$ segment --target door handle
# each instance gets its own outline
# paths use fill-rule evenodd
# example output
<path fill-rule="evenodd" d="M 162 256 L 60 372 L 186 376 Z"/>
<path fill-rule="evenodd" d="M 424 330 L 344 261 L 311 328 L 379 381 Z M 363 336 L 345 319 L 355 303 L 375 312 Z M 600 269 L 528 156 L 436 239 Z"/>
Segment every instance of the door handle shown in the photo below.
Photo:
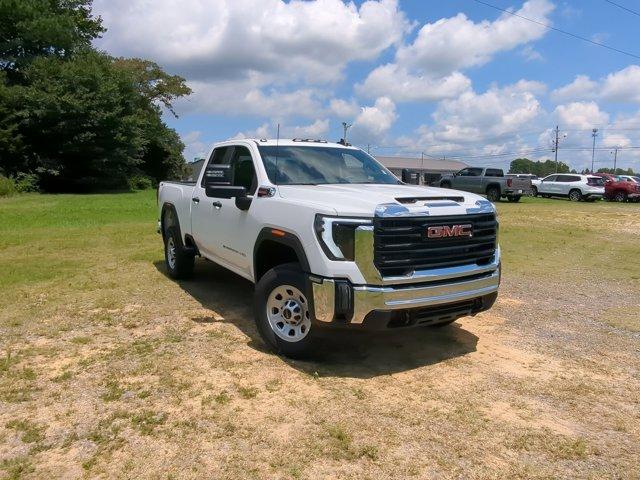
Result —
<path fill-rule="evenodd" d="M 201 200 L 197 197 L 193 197 L 192 200 L 193 203 L 198 204 L 200 201 Z"/>
<path fill-rule="evenodd" d="M 218 201 L 216 201 L 212 203 L 212 206 L 218 210 L 222 208 L 222 203 Z"/>

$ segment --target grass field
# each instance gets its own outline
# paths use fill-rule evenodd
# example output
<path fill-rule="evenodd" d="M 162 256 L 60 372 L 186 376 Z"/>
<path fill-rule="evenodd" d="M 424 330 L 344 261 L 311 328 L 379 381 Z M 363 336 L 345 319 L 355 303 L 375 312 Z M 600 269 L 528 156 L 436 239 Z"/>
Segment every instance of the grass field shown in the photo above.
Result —
<path fill-rule="evenodd" d="M 640 478 L 640 204 L 572 203 L 561 200 L 524 199 L 520 204 L 499 204 L 504 262 L 501 296 L 493 310 L 439 330 L 422 329 L 383 335 L 338 334 L 326 339 L 322 357 L 310 362 L 290 361 L 267 353 L 252 324 L 251 284 L 204 261 L 198 261 L 193 281 L 176 283 L 164 276 L 161 240 L 155 232 L 155 191 L 129 194 L 70 196 L 26 195 L 0 200 L 0 474 L 10 478 L 356 478 Z"/>

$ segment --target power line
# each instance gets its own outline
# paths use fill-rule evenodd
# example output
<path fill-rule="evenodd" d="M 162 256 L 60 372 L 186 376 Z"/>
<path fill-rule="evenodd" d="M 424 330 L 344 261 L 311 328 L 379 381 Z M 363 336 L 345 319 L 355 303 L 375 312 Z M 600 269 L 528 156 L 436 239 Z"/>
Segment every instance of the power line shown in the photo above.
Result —
<path fill-rule="evenodd" d="M 576 34 L 571 33 L 544 23 L 521 15 L 488 3 L 481 0 L 473 0 L 476 2 L 503 12 L 539 25 L 551 30 L 558 32 L 563 34 L 601 47 L 638 59 L 640 59 L 640 56 L 626 51 L 621 50 Z"/>
<path fill-rule="evenodd" d="M 604 0 L 607 2 L 617 7 L 635 15 L 640 16 L 640 12 L 635 11 L 617 3 L 610 0 Z"/>

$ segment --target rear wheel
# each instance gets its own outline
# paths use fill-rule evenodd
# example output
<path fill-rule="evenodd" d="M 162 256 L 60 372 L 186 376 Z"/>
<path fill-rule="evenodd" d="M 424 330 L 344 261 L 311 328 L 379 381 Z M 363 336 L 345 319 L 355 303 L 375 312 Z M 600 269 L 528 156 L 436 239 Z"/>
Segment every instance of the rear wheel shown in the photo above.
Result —
<path fill-rule="evenodd" d="M 184 246 L 180 235 L 176 227 L 171 226 L 167 228 L 164 238 L 165 242 L 165 263 L 169 276 L 175 279 L 185 279 L 190 277 L 193 273 L 195 258 L 194 254 L 186 250 Z"/>
<path fill-rule="evenodd" d="M 627 196 L 626 192 L 621 191 L 616 193 L 614 197 L 614 198 L 616 202 L 626 202 L 627 198 Z"/>
<path fill-rule="evenodd" d="M 307 279 L 297 263 L 289 263 L 274 268 L 268 271 L 257 283 L 254 297 L 256 325 L 261 336 L 271 349 L 277 353 L 293 358 L 300 358 L 309 355 L 315 342 L 315 330 L 312 325 L 312 312 L 307 289 Z"/>
<path fill-rule="evenodd" d="M 569 192 L 569 200 L 573 202 L 577 202 L 581 200 L 582 199 L 582 195 L 580 191 L 581 190 L 574 189 Z"/>
<path fill-rule="evenodd" d="M 494 203 L 499 201 L 500 199 L 500 190 L 496 187 L 490 187 L 487 189 L 486 196 L 487 194 L 487 199 Z"/>
<path fill-rule="evenodd" d="M 515 195 L 517 196 L 508 196 L 507 199 L 509 202 L 516 203 L 520 201 L 521 197 L 520 195 Z"/>

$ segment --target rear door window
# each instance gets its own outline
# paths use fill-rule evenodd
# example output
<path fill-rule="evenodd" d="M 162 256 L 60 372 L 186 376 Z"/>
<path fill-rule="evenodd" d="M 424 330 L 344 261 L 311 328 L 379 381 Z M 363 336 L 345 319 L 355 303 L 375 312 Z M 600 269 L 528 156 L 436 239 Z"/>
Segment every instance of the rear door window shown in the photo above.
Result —
<path fill-rule="evenodd" d="M 593 186 L 603 186 L 604 184 L 604 182 L 602 178 L 600 177 L 589 177 L 587 180 L 588 185 Z"/>
<path fill-rule="evenodd" d="M 492 169 L 488 168 L 487 170 L 486 168 L 485 176 L 494 177 L 504 177 L 504 173 L 503 170 L 499 169 Z"/>

